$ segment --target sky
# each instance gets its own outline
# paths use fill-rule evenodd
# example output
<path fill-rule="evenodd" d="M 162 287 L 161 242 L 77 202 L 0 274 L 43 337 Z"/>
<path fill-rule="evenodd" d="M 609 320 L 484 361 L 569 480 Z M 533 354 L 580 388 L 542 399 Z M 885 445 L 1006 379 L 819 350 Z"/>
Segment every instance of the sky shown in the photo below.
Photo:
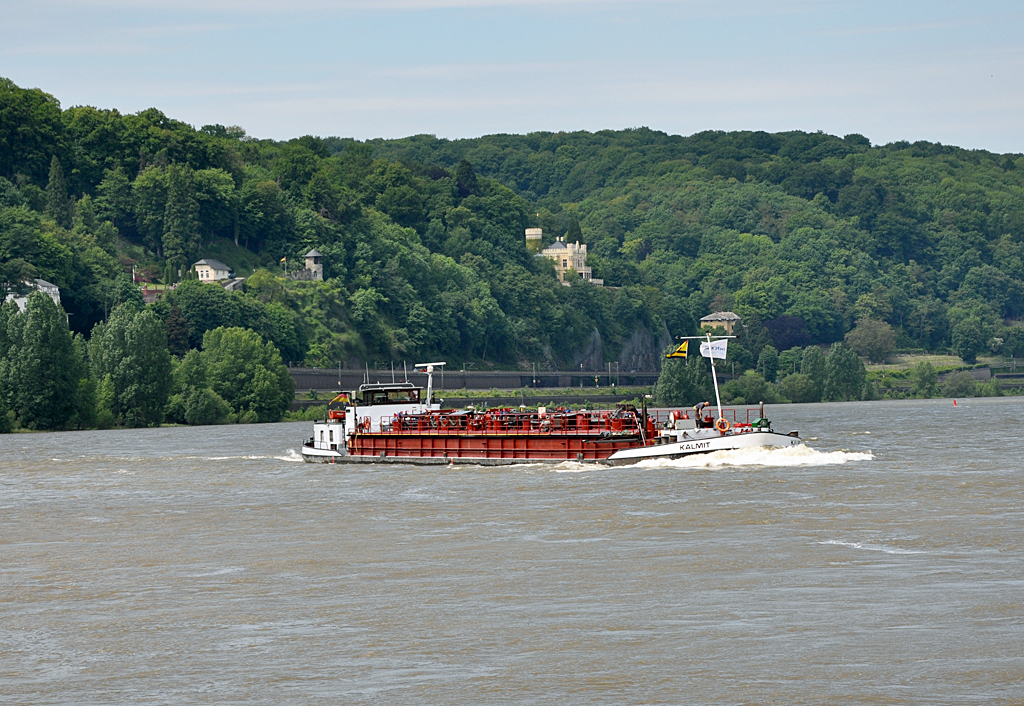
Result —
<path fill-rule="evenodd" d="M 1001 0 L 950 1 L 708 0 L 375 0 L 84 0 L 77 2 L 0 0 L 0 76 L 53 94 L 63 106 L 88 105 L 131 113 L 152 107 L 197 127 L 207 124 L 239 125 L 256 138 L 288 139 L 308 134 L 362 139 L 428 134 L 452 139 L 498 133 L 616 129 L 643 126 L 682 136 L 705 130 L 798 130 L 865 135 L 875 144 L 923 140 L 999 152 L 1024 153 L 1024 3 Z"/>

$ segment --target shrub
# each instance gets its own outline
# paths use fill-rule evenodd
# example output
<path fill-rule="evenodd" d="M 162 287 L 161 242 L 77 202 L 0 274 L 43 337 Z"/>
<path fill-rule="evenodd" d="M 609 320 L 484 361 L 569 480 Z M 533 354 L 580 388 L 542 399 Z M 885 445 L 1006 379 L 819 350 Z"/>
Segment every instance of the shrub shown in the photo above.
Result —
<path fill-rule="evenodd" d="M 973 377 L 967 371 L 962 371 L 949 374 L 945 380 L 944 391 L 946 397 L 972 397 L 977 395 L 977 384 Z"/>
<path fill-rule="evenodd" d="M 817 386 L 810 376 L 800 373 L 787 375 L 779 384 L 779 390 L 783 396 L 794 402 L 800 403 L 814 402 L 818 400 L 818 393 Z"/>

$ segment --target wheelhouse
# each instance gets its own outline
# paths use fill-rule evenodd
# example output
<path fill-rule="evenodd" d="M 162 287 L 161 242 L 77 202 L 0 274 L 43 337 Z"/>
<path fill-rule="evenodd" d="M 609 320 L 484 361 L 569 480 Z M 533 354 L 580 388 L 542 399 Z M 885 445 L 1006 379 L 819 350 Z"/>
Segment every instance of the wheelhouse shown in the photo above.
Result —
<path fill-rule="evenodd" d="M 416 404 L 420 403 L 421 388 L 417 387 L 411 383 L 394 383 L 390 384 L 367 384 L 361 385 L 358 391 L 353 394 L 354 402 L 361 406 L 375 406 L 391 404 Z"/>

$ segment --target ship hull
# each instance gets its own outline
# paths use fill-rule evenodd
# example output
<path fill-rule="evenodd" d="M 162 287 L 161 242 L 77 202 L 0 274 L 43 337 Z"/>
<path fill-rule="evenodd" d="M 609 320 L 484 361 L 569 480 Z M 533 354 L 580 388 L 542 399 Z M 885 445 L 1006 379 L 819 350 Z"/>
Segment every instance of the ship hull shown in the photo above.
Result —
<path fill-rule="evenodd" d="M 688 456 L 723 451 L 762 447 L 785 448 L 803 445 L 803 441 L 795 434 L 782 434 L 766 430 L 723 434 L 709 431 L 706 435 L 697 434 L 694 438 L 674 442 L 649 445 L 615 452 L 608 460 L 609 464 L 616 465 L 629 464 L 648 459 L 678 459 Z"/>
<path fill-rule="evenodd" d="M 503 466 L 543 463 L 557 463 L 575 459 L 513 457 L 435 456 L 387 456 L 351 455 L 344 451 L 324 452 L 303 447 L 302 456 L 305 463 L 341 464 L 389 464 L 431 466 L 458 465 Z M 584 462 L 593 463 L 606 463 L 606 459 L 585 459 Z"/>
<path fill-rule="evenodd" d="M 493 461 L 518 462 L 557 461 L 600 461 L 619 451 L 641 446 L 640 436 L 580 436 L 495 434 L 463 435 L 448 434 L 424 435 L 392 434 L 357 434 L 351 439 L 349 448 L 343 451 L 327 451 L 304 446 L 303 457 L 310 462 L 359 462 L 372 462 L 382 459 L 432 459 L 439 463 Z"/>
<path fill-rule="evenodd" d="M 762 447 L 773 448 L 786 448 L 804 445 L 798 436 L 763 431 L 736 434 L 716 435 L 684 441 L 641 446 L 638 440 L 619 440 L 552 438 L 524 443 L 524 438 L 508 437 L 443 437 L 401 438 L 402 444 L 393 443 L 396 438 L 385 435 L 360 435 L 361 453 L 351 453 L 347 450 L 326 450 L 303 446 L 302 459 L 308 463 L 349 464 L 381 463 L 423 465 L 471 464 L 476 465 L 506 465 L 569 461 L 592 462 L 609 465 L 626 465 L 649 459 L 669 460 L 713 452 Z"/>

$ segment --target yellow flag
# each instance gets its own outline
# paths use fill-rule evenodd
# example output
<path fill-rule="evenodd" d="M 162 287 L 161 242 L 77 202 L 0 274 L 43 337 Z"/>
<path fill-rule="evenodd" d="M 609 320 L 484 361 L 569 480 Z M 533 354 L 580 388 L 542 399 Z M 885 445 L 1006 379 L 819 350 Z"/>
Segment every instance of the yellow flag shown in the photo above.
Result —
<path fill-rule="evenodd" d="M 686 358 L 688 349 L 688 341 L 684 341 L 677 349 L 670 353 L 666 355 L 666 358 L 678 358 L 676 357 Z"/>
<path fill-rule="evenodd" d="M 282 261 L 282 263 L 286 261 L 286 257 L 282 257 L 280 261 L 281 263 Z"/>

